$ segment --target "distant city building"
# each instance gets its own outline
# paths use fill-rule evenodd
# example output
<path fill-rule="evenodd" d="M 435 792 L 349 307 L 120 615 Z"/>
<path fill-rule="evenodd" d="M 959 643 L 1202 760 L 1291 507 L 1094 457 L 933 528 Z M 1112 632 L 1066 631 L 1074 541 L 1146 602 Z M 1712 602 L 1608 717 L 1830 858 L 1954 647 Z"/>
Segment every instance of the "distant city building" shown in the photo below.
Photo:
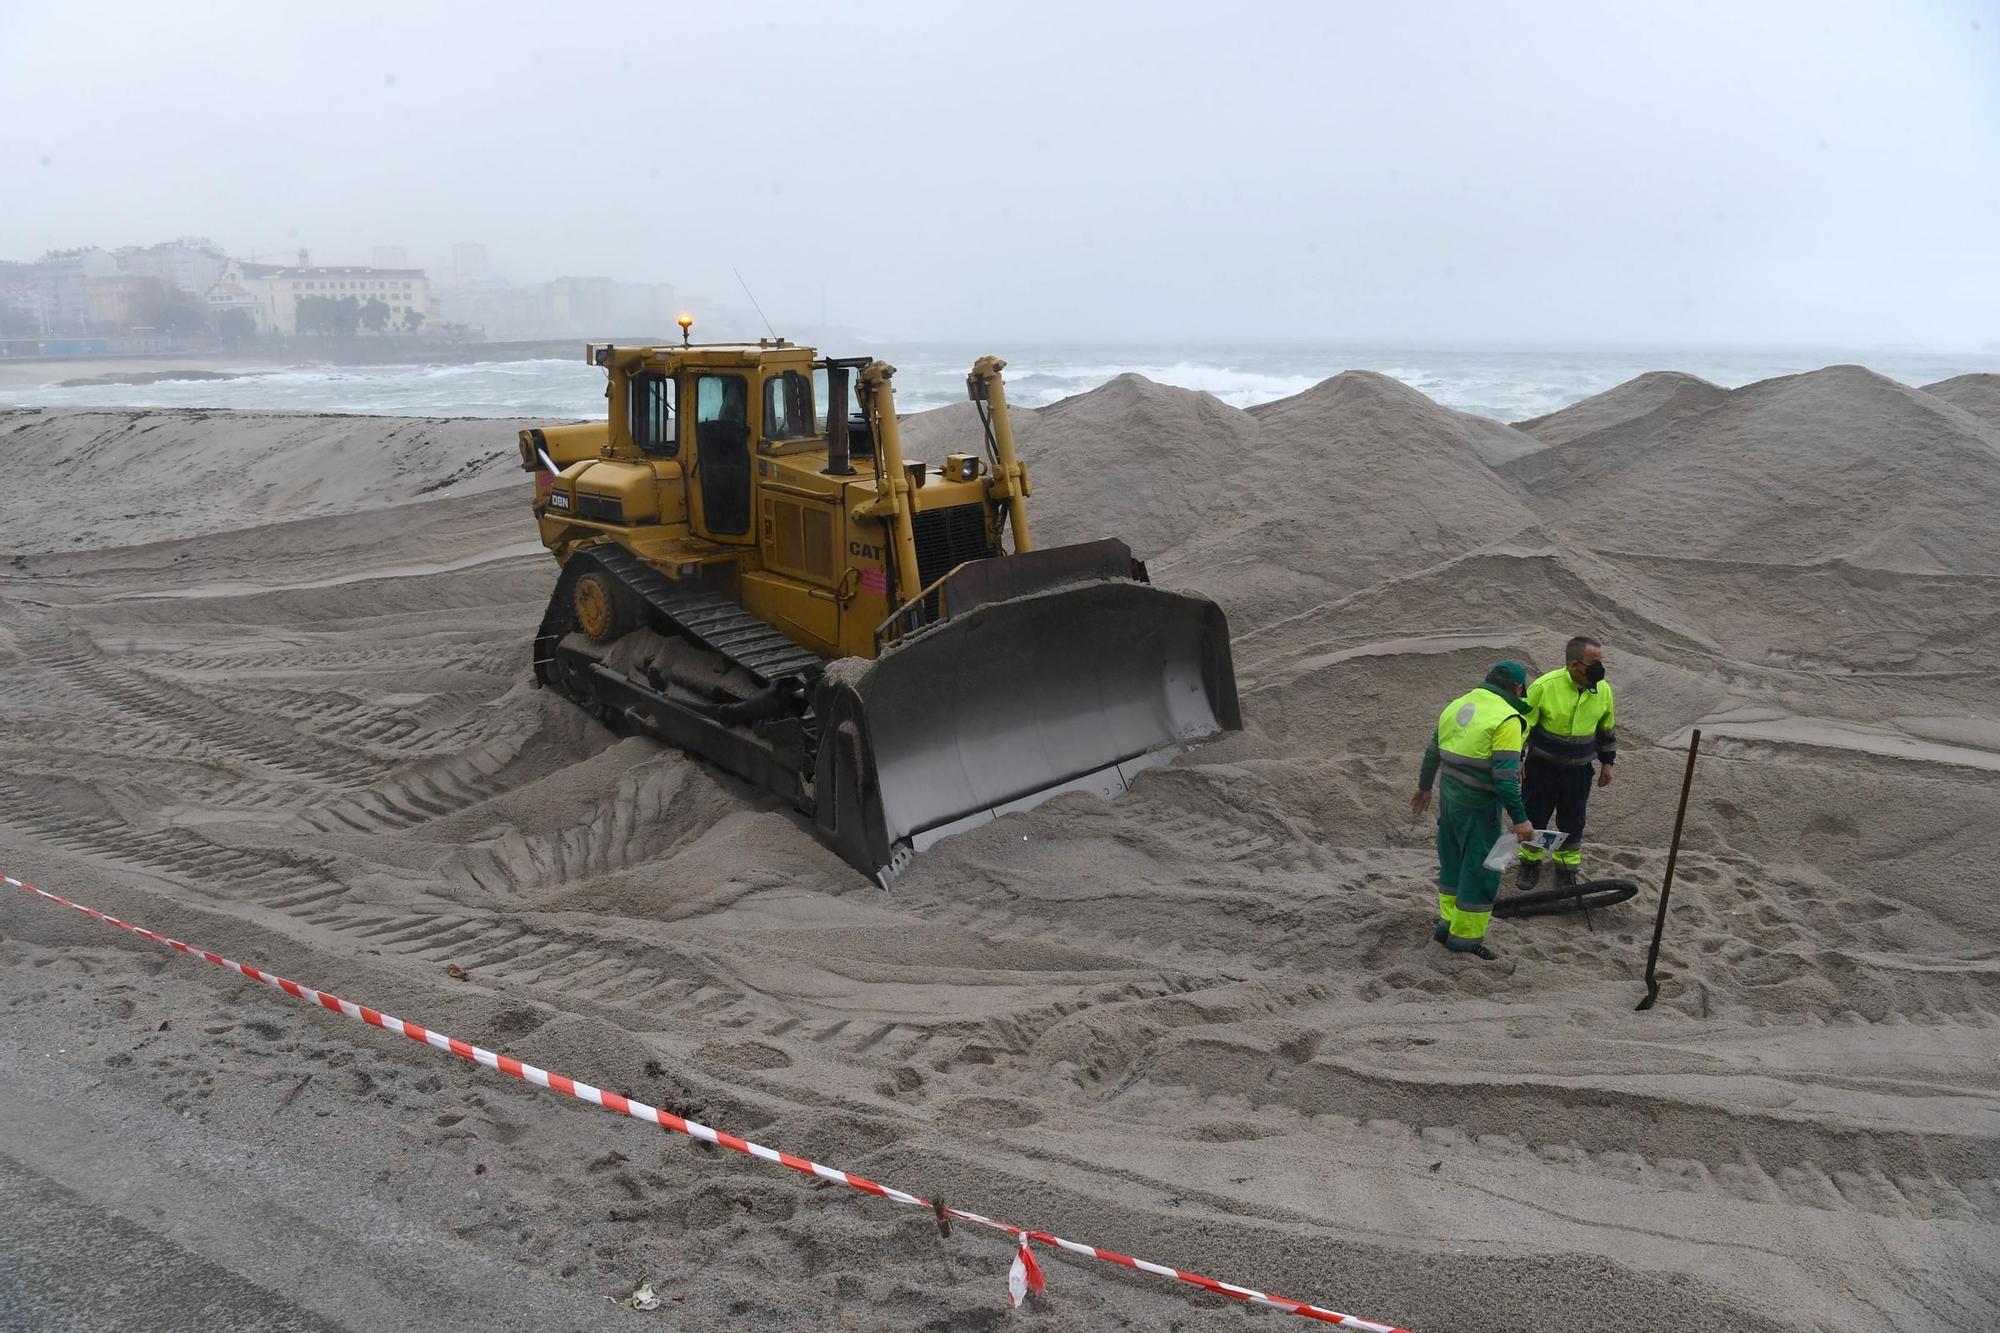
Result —
<path fill-rule="evenodd" d="M 144 274 L 127 272 L 90 278 L 85 282 L 89 329 L 98 332 L 121 332 L 140 326 L 150 326 L 151 312 L 160 307 L 171 286 L 165 279 Z"/>
<path fill-rule="evenodd" d="M 440 283 L 437 294 L 442 320 L 482 331 L 489 337 L 517 336 L 512 331 L 533 323 L 539 317 L 536 304 L 528 288 L 517 288 L 495 278 L 464 280 L 454 279 Z"/>
<path fill-rule="evenodd" d="M 38 297 L 48 332 L 62 334 L 83 334 L 91 331 L 89 284 L 91 280 L 115 276 L 120 271 L 116 256 L 98 247 L 86 247 L 65 251 L 49 252 L 33 265 Z"/>
<path fill-rule="evenodd" d="M 675 288 L 667 284 L 629 283 L 602 276 L 562 277 L 545 283 L 514 286 L 496 279 L 456 281 L 440 286 L 439 303 L 447 320 L 481 330 L 490 339 L 538 339 L 560 337 L 609 337 L 669 339 L 674 336 Z"/>
<path fill-rule="evenodd" d="M 300 332 L 299 310 L 302 302 L 314 298 L 338 300 L 352 297 L 359 307 L 378 300 L 387 307 L 387 329 L 408 330 L 435 320 L 437 315 L 426 274 L 422 270 L 350 266 L 272 266 L 231 260 L 207 297 L 212 313 L 238 308 L 251 312 L 259 330 L 291 336 Z"/>
<path fill-rule="evenodd" d="M 0 261 L 0 336 L 38 335 L 48 331 L 45 323 L 36 270 L 33 265 L 11 261 Z"/>
<path fill-rule="evenodd" d="M 172 304 L 175 291 L 194 298 L 197 306 L 216 282 L 229 261 L 219 247 L 204 237 L 186 237 L 149 246 L 126 246 L 112 252 L 93 246 L 50 252 L 30 264 L 10 266 L 4 303 L 10 312 L 9 325 L 22 324 L 21 312 L 32 307 L 37 332 L 54 335 L 108 334 L 146 325 Z"/>
<path fill-rule="evenodd" d="M 146 247 L 128 246 L 114 252 L 121 273 L 158 279 L 181 291 L 198 297 L 205 295 L 217 281 L 228 261 L 221 248 L 206 237 L 184 237 Z"/>
<path fill-rule="evenodd" d="M 260 277 L 277 271 L 276 266 L 262 265 L 233 259 L 226 262 L 224 269 L 205 296 L 212 318 L 219 329 L 229 327 L 231 312 L 239 311 L 248 316 L 257 332 L 274 332 Z"/>
<path fill-rule="evenodd" d="M 564 277 L 546 284 L 548 312 L 556 331 L 586 336 L 594 334 L 641 335 L 663 335 L 674 321 L 674 289 L 671 285 L 623 283 L 606 277 Z"/>
<path fill-rule="evenodd" d="M 451 248 L 451 276 L 434 287 L 424 270 L 407 265 L 405 245 L 374 245 L 369 266 L 315 265 L 304 247 L 288 265 L 233 259 L 207 237 L 187 236 L 160 243 L 107 250 L 95 246 L 49 252 L 31 263 L 0 261 L 0 337 L 45 339 L 169 335 L 177 341 L 208 336 L 238 339 L 252 331 L 283 336 L 339 331 L 412 332 L 518 340 L 574 337 L 674 341 L 677 290 L 669 284 L 629 282 L 606 276 L 569 276 L 517 286 L 491 273 L 485 244 L 462 241 Z M 308 304 L 314 299 L 354 302 L 355 320 Z M 379 300 L 381 312 L 362 313 Z"/>

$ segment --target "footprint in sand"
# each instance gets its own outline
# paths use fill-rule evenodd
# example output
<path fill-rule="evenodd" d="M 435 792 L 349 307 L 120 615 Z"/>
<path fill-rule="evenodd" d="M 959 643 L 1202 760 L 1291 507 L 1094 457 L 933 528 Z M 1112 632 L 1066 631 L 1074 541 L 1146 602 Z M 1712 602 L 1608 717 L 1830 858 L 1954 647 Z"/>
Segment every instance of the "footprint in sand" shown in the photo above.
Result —
<path fill-rule="evenodd" d="M 1009 1098 L 985 1097 L 961 1097 L 943 1107 L 942 1115 L 952 1123 L 984 1129 L 1005 1129 L 1020 1128 L 1039 1123 L 1044 1114 L 1028 1102 Z"/>

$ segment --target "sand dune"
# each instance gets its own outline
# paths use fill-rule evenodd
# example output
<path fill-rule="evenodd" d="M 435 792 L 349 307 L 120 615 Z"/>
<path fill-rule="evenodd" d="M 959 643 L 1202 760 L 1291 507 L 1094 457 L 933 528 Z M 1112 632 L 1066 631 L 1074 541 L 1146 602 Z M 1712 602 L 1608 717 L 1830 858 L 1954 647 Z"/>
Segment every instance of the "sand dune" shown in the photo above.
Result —
<path fill-rule="evenodd" d="M 1538 519 L 1491 465 L 1536 447 L 1535 441 L 1506 427 L 1442 409 L 1399 382 L 1368 372 L 1345 372 L 1304 393 L 1243 412 L 1256 426 L 1252 442 L 1237 456 L 1241 499 L 1214 511 L 1156 561 L 1160 578 L 1209 594 L 1225 606 L 1237 631 L 1249 630 L 1305 606 L 1374 586 L 1482 549 L 1536 532 Z M 1054 453 L 1063 442 L 1047 439 L 1042 446 Z"/>
<path fill-rule="evenodd" d="M 1017 419 L 1043 541 L 1123 534 L 1165 583 L 1208 591 L 1230 614 L 1249 727 L 1148 775 L 1120 802 L 1067 798 L 939 845 L 886 895 L 851 874 L 781 805 L 645 739 L 619 739 L 527 683 L 526 644 L 555 575 L 531 537 L 509 424 L 189 413 L 5 413 L 0 429 L 6 479 L 61 497 L 11 524 L 0 586 L 0 842 L 9 872 L 521 1056 L 952 1202 L 1434 1333 L 1512 1328 L 1986 1331 L 2000 1321 L 2000 962 L 1990 927 L 2000 740 L 2000 528 L 1989 521 L 2000 453 L 1974 383 L 1913 390 L 1844 366 L 1736 390 L 1656 374 L 1518 429 L 1449 412 L 1383 376 L 1348 374 L 1252 412 L 1133 377 Z M 1005 1248 L 619 1122 L 312 1013 L 46 907 L 0 905 L 7 1123 L 53 1125 L 64 1090 L 89 1089 L 69 1118 L 98 1155 L 168 1142 L 202 1185 L 186 1207 L 257 1216 L 271 1234 L 318 1234 L 362 1186 L 384 1238 L 351 1283 L 297 1283 L 282 1252 L 195 1227 L 232 1266 L 338 1322 L 367 1326 L 388 1292 L 439 1293 L 438 1254 L 500 1296 L 457 1295 L 431 1322 L 506 1327 L 531 1300 L 601 1302 L 650 1273 L 684 1327 L 998 1328 Z M 1428 942 L 1429 837 L 1402 805 L 1435 710 L 1504 653 L 1549 666 L 1578 628 L 1608 640 L 1624 735 L 1619 781 L 1592 805 L 1592 863 L 1647 885 L 1628 907 L 1496 927 L 1502 964 L 1462 965 Z M 1066 1328 L 1236 1329 L 1261 1318 L 1229 1302 L 1055 1260 L 1043 1322 Z M 1682 852 L 1660 1009 L 1631 1013 L 1689 727 L 1709 737 Z M 6 1150 L 85 1190 L 83 1159 L 16 1128 Z M 972 444 L 967 408 L 911 419 L 912 450 Z"/>
<path fill-rule="evenodd" d="M 1570 440 L 1511 465 L 1506 472 L 1542 516 L 1579 543 L 1599 548 L 1789 564 L 1838 559 L 1889 571 L 2000 574 L 2000 548 L 1985 517 L 2000 498 L 2000 439 L 1981 421 L 1945 402 L 1856 366 L 1839 366 L 1747 386 L 1690 415 L 1645 415 Z"/>
<path fill-rule="evenodd" d="M 0 483 L 14 496 L 61 494 L 65 503 L 17 506 L 0 538 L 0 553 L 123 546 L 160 539 L 466 493 L 519 479 L 515 434 L 526 422 L 503 420 L 446 420 L 200 409 L 127 409 L 79 410 L 0 408 Z"/>
<path fill-rule="evenodd" d="M 1971 373 L 1924 386 L 1924 392 L 1944 400 L 1995 427 L 2000 429 L 2000 374 L 1984 373 Z"/>
<path fill-rule="evenodd" d="M 1658 416 L 1669 419 L 1704 410 L 1725 398 L 1729 391 L 1698 377 L 1681 372 L 1650 372 L 1549 415 L 1517 423 L 1517 428 L 1552 446 L 1614 427 L 1625 427 L 1640 419 Z"/>

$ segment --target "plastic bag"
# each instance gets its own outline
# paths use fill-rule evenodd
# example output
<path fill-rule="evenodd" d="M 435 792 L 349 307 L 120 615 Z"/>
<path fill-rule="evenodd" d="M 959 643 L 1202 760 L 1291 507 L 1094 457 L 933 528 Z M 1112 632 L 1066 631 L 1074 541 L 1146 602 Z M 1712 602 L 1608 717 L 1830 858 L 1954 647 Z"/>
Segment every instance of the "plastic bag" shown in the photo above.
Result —
<path fill-rule="evenodd" d="M 1503 871 L 1517 858 L 1520 845 L 1518 837 L 1510 830 L 1500 837 L 1484 859 L 1483 864 L 1488 870 Z"/>
<path fill-rule="evenodd" d="M 1483 861 L 1485 868 L 1497 871 L 1505 871 L 1518 856 L 1520 841 L 1511 829 L 1501 835 Z M 1559 845 L 1566 836 L 1560 829 L 1551 828 L 1536 830 L 1534 842 L 1546 851 Z"/>

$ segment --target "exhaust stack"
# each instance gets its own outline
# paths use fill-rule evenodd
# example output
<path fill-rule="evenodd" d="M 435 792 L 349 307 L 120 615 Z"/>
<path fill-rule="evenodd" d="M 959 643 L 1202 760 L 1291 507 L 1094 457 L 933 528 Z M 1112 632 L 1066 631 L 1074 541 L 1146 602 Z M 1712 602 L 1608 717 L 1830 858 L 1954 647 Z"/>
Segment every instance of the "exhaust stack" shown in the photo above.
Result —
<path fill-rule="evenodd" d="M 827 367 L 828 393 L 826 428 L 828 461 L 822 475 L 837 476 L 851 476 L 856 472 L 851 464 L 849 438 L 849 401 L 848 366 L 831 364 Z"/>

